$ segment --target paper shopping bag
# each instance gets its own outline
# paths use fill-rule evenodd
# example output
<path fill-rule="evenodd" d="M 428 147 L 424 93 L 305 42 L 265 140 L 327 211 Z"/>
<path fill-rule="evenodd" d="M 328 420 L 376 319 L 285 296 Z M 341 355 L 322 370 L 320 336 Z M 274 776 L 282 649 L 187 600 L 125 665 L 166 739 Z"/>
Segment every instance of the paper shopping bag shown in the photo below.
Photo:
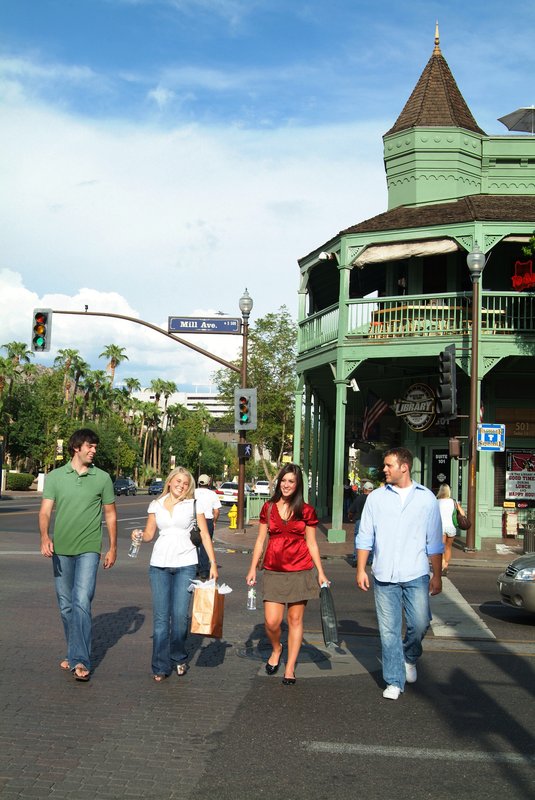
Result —
<path fill-rule="evenodd" d="M 191 633 L 195 633 L 220 639 L 222 637 L 224 610 L 224 595 L 219 593 L 217 587 L 208 587 L 204 588 L 195 588 L 193 602 L 191 621 Z"/>

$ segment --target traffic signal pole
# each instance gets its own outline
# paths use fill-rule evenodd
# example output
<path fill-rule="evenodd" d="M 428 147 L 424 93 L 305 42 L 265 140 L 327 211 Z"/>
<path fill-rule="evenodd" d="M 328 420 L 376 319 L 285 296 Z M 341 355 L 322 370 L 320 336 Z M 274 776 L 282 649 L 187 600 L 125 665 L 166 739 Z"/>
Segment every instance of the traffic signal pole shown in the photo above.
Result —
<path fill-rule="evenodd" d="M 71 315 L 107 317 L 121 319 L 136 323 L 144 326 L 156 331 L 181 344 L 209 358 L 238 373 L 242 373 L 242 368 L 202 348 L 150 323 L 140 319 L 115 313 L 101 312 L 54 310 L 53 314 L 67 314 Z"/>

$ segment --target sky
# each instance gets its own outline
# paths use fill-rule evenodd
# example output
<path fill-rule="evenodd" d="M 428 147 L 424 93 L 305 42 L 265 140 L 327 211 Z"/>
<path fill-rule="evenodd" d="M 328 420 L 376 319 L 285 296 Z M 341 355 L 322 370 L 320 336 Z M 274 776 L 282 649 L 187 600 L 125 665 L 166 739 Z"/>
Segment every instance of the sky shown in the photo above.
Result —
<path fill-rule="evenodd" d="M 166 329 L 168 316 L 239 316 L 238 300 L 246 287 L 254 301 L 251 322 L 286 305 L 296 318 L 299 277 L 297 259 L 329 240 L 341 230 L 387 209 L 381 138 L 397 118 L 432 53 L 438 18 L 441 50 L 478 124 L 489 134 L 508 134 L 496 118 L 535 101 L 534 3 L 521 0 L 394 2 L 390 0 L 129 0 L 0 0 L 0 343 L 30 340 L 32 308 L 98 311 L 136 317 Z M 147 387 L 155 377 L 175 381 L 180 390 L 211 385 L 218 364 L 138 324 L 101 318 L 54 316 L 51 353 L 36 356 L 35 362 L 51 365 L 58 349 L 77 348 L 93 370 L 106 367 L 99 355 L 110 342 L 125 348 L 128 360 L 118 368 L 116 381 L 135 376 Z M 192 342 L 227 359 L 237 356 L 240 336 L 194 336 Z"/>

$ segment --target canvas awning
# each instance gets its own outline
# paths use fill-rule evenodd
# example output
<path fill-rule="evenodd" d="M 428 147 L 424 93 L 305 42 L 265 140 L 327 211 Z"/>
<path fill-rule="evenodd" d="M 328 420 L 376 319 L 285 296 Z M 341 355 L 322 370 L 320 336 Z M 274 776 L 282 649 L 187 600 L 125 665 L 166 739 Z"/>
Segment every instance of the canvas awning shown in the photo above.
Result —
<path fill-rule="evenodd" d="M 385 244 L 369 245 L 353 262 L 352 266 L 362 268 L 367 265 L 377 263 L 406 259 L 412 257 L 419 257 L 444 254 L 454 252 L 460 249 L 458 244 L 453 239 L 438 239 L 434 240 L 416 241 L 389 244 Z"/>

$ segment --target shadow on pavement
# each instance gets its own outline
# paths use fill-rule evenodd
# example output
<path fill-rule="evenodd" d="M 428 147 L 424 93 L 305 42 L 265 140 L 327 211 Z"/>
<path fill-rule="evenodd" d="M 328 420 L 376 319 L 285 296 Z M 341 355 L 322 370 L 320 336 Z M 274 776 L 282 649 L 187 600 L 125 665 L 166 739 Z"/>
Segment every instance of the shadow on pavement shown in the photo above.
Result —
<path fill-rule="evenodd" d="M 123 636 L 135 634 L 142 626 L 145 620 L 145 615 L 141 613 L 138 606 L 126 606 L 117 611 L 100 614 L 94 617 L 93 624 L 92 656 L 93 670 L 96 670 L 106 655 L 107 651 L 115 645 Z"/>

